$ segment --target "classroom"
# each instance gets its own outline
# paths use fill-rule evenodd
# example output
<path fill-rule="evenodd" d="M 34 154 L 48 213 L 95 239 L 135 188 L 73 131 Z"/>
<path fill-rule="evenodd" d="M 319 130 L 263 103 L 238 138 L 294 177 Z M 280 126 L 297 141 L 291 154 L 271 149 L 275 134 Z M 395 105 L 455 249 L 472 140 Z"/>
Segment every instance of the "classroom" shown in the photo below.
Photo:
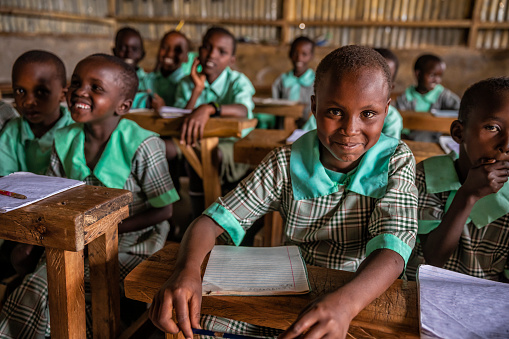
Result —
<path fill-rule="evenodd" d="M 509 211 L 509 5 L 508 0 L 0 0 L 0 283 L 0 338 L 10 338 L 258 338 L 328 338 L 509 337 L 508 318 L 497 318 L 509 304 Z M 205 293 L 205 274 L 220 244 L 240 248 L 298 248 L 310 291 L 300 294 L 277 291 L 254 297 L 246 292 Z M 476 305 L 486 305 L 488 300 L 500 302 L 498 307 L 470 311 L 471 302 L 456 305 L 454 321 L 472 325 L 464 332 L 440 322 L 440 301 L 421 300 L 419 296 L 450 288 L 446 281 L 479 285 Z M 63 178 L 86 183 L 47 194 L 48 198 L 10 210 L 2 203 L 14 193 L 30 198 L 25 191 L 16 191 L 16 172 L 30 172 L 37 175 Z M 266 257 L 238 256 L 255 277 L 251 264 Z M 490 322 L 477 319 L 476 312 L 489 312 Z M 487 293 L 496 287 L 501 299 Z M 442 300 L 456 301 L 444 291 Z"/>

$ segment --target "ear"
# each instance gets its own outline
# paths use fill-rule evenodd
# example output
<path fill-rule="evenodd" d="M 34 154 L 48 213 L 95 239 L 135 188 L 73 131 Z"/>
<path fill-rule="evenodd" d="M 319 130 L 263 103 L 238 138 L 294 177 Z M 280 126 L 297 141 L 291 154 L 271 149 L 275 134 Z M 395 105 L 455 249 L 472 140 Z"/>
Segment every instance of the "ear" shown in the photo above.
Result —
<path fill-rule="evenodd" d="M 312 113 L 315 117 L 316 120 L 316 97 L 317 96 L 313 95 L 311 97 L 311 111 Z"/>
<path fill-rule="evenodd" d="M 115 110 L 116 115 L 122 116 L 128 113 L 132 105 L 133 101 L 132 99 L 124 99 L 126 100 L 121 101 L 117 107 L 116 112 Z"/>
<path fill-rule="evenodd" d="M 454 120 L 451 125 L 450 129 L 450 133 L 454 141 L 455 141 L 459 144 L 461 144 L 463 140 L 463 127 L 464 129 L 463 123 L 462 123 L 458 120 Z"/>
<path fill-rule="evenodd" d="M 64 89 L 63 87 L 59 98 L 59 102 L 65 102 L 66 100 L 66 95 L 68 91 L 68 89 L 66 86 Z"/>
<path fill-rule="evenodd" d="M 414 72 L 416 79 L 420 79 L 419 78 L 421 71 L 419 70 L 415 70 Z"/>
<path fill-rule="evenodd" d="M 388 114 L 388 110 L 391 102 L 391 98 L 389 98 L 386 105 L 385 110 L 385 116 L 386 118 Z"/>

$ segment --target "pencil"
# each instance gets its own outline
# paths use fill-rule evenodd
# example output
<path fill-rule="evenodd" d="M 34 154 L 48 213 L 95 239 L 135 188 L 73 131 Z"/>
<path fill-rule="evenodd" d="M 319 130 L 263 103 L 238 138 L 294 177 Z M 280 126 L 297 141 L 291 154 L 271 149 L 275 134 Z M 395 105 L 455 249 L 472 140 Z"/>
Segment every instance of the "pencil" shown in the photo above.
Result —
<path fill-rule="evenodd" d="M 0 195 L 10 196 L 11 197 L 21 199 L 25 199 L 28 198 L 24 195 L 16 193 L 3 190 L 0 190 Z"/>

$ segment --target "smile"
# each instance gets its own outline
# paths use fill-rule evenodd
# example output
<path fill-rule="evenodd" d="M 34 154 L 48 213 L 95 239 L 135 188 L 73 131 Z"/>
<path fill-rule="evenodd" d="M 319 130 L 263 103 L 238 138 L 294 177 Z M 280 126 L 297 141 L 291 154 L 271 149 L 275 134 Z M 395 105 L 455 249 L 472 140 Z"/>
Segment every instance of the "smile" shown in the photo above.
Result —
<path fill-rule="evenodd" d="M 80 109 L 90 110 L 90 105 L 82 103 L 75 103 L 74 106 L 75 108 Z"/>
<path fill-rule="evenodd" d="M 205 66 L 211 68 L 215 67 L 215 63 L 211 62 L 212 61 L 207 61 L 205 64 Z"/>
<path fill-rule="evenodd" d="M 173 59 L 169 58 L 164 58 L 163 63 L 166 65 L 173 65 L 174 63 Z"/>

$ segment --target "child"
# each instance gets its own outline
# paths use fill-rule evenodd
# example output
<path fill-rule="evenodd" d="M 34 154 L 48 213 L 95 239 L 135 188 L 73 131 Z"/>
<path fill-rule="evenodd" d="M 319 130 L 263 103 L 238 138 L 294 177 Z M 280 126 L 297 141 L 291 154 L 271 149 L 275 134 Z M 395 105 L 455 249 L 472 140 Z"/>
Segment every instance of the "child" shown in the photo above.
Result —
<path fill-rule="evenodd" d="M 399 112 L 394 106 L 390 105 L 387 116 L 385 119 L 384 125 L 382 131 L 385 135 L 393 137 L 399 139 L 401 138 L 401 132 L 403 128 L 403 120 Z M 377 48 L 374 50 L 383 56 L 387 63 L 391 72 L 392 87 L 391 92 L 394 88 L 395 81 L 399 66 L 399 61 L 397 57 L 393 52 L 388 49 L 382 48 Z"/>
<path fill-rule="evenodd" d="M 297 122 L 297 127 L 302 127 L 308 120 L 310 116 L 310 112 L 311 104 L 310 99 L 313 92 L 313 85 L 315 78 L 315 72 L 308 66 L 314 56 L 315 43 L 307 37 L 302 36 L 295 39 L 292 43 L 289 53 L 289 57 L 292 63 L 293 69 L 287 72 L 282 74 L 276 79 L 272 85 L 272 98 L 285 99 L 297 101 L 307 104 L 303 111 L 303 116 Z M 269 119 L 274 121 L 267 121 L 271 125 L 275 125 L 275 117 L 272 115 L 261 115 L 262 119 Z M 316 128 L 316 122 L 315 125 L 312 129 Z"/>
<path fill-rule="evenodd" d="M 152 107 L 157 110 L 164 106 L 174 106 L 176 99 L 176 90 L 179 83 L 185 76 L 189 74 L 189 70 L 186 71 L 181 65 L 189 61 L 189 54 L 190 44 L 187 38 L 183 33 L 176 31 L 170 31 L 164 35 L 161 41 L 158 54 L 158 68 L 160 68 L 151 74 L 151 89 L 154 94 L 152 102 Z"/>
<path fill-rule="evenodd" d="M 430 54 L 426 54 L 419 57 L 415 63 L 414 68 L 415 76 L 417 80 L 417 86 L 409 86 L 403 94 L 396 99 L 396 109 L 405 111 L 408 110 L 422 112 L 427 112 L 432 109 L 445 110 L 459 110 L 460 98 L 455 94 L 441 85 L 442 79 L 446 66 L 442 59 L 435 55 Z"/>
<path fill-rule="evenodd" d="M 182 243 L 177 263 L 178 268 L 155 296 L 149 312 L 151 320 L 162 330 L 173 333 L 181 329 L 186 337 L 192 337 L 191 327 L 200 328 L 199 318 L 201 291 L 200 266 L 205 256 L 213 247 L 217 236 L 225 232 L 237 245 L 253 222 L 266 213 L 279 210 L 285 223 L 285 236 L 289 242 L 299 245 L 306 263 L 336 269 L 357 271 L 353 280 L 338 290 L 314 302 L 280 338 L 295 338 L 308 330 L 306 337 L 344 338 L 350 322 L 357 313 L 389 287 L 403 271 L 414 244 L 417 227 L 416 213 L 417 203 L 417 192 L 414 182 L 415 159 L 405 143 L 380 134 L 390 101 L 391 77 L 386 61 L 369 47 L 346 46 L 332 52 L 321 61 L 316 71 L 315 92 L 311 99 L 311 110 L 317 121 L 317 130 L 308 132 L 291 146 L 283 146 L 271 152 L 257 169 L 232 191 L 212 205 L 187 230 Z M 177 311 L 178 327 L 171 319 L 173 309 Z M 232 331 L 232 321 L 228 326 L 221 331 Z M 253 325 L 242 324 L 243 329 Z"/>
<path fill-rule="evenodd" d="M 55 138 L 49 174 L 82 180 L 89 184 L 130 190 L 133 194 L 133 202 L 129 205 L 130 216 L 119 225 L 119 260 L 121 281 L 137 265 L 164 245 L 169 229 L 168 221 L 172 212 L 172 203 L 179 198 L 172 184 L 164 154 L 164 145 L 157 135 L 141 128 L 135 122 L 120 117 L 129 111 L 133 99 L 138 85 L 135 70 L 117 57 L 103 54 L 97 54 L 88 57 L 78 63 L 73 74 L 67 97 L 68 106 L 76 123 L 58 131 Z M 9 298 L 0 315 L 0 338 L 4 335 L 30 337 L 34 335 L 49 335 L 46 282 L 47 282 L 45 263 L 41 261 L 36 271 L 25 278 L 23 284 Z M 88 266 L 85 271 L 88 290 Z"/>
<path fill-rule="evenodd" d="M 451 124 L 451 135 L 460 145 L 459 157 L 454 153 L 427 159 L 417 166 L 416 182 L 419 192 L 418 216 L 419 220 L 419 242 L 415 248 L 407 270 L 410 278 L 414 278 L 418 264 L 425 263 L 485 279 L 506 281 L 509 276 L 509 217 L 508 210 L 509 188 L 507 183 L 509 170 L 509 77 L 500 77 L 480 81 L 469 88 L 465 93 L 461 102 L 458 119 Z"/>
<path fill-rule="evenodd" d="M 11 119 L 19 117 L 19 115 L 15 109 L 9 104 L 3 101 L 0 101 L 0 132 L 1 132 L 6 123 Z"/>
<path fill-rule="evenodd" d="M 64 64 L 57 56 L 49 52 L 38 50 L 32 50 L 21 55 L 14 63 L 12 73 L 12 84 L 16 106 L 22 117 L 10 120 L 5 126 L 0 135 L 0 158 L 2 162 L 0 169 L 0 176 L 4 176 L 17 171 L 27 171 L 43 175 L 48 169 L 55 130 L 73 123 L 69 112 L 59 104 L 65 99 L 66 87 L 66 73 Z"/>
<path fill-rule="evenodd" d="M 233 117 L 242 117 L 253 118 L 252 111 L 254 104 L 252 100 L 255 90 L 248 78 L 243 74 L 233 70 L 229 67 L 235 60 L 236 41 L 234 36 L 226 29 L 219 27 L 211 27 L 204 35 L 202 45 L 199 49 L 199 57 L 193 64 L 190 76 L 185 77 L 180 83 L 177 89 L 175 107 L 193 109 L 192 113 L 187 115 L 182 126 L 181 143 L 196 146 L 203 134 L 204 127 L 210 116 Z M 220 139 L 216 159 L 220 159 L 220 175 L 225 183 L 233 183 L 241 179 L 250 167 L 245 164 L 238 164 L 233 161 L 233 145 L 236 139 Z M 193 201 L 192 206 L 201 213 L 203 209 L 203 204 L 200 200 L 203 195 L 203 187 L 197 175 L 190 171 L 190 189 Z M 203 67 L 201 72 L 196 71 L 199 63 Z M 246 130 L 242 133 L 244 137 L 250 130 Z"/>
<path fill-rule="evenodd" d="M 138 91 L 131 107 L 134 108 L 144 108 L 149 107 L 149 99 L 150 80 L 149 75 L 137 64 L 145 57 L 145 52 L 142 37 L 138 30 L 131 27 L 124 27 L 117 31 L 115 41 L 115 45 L 113 49 L 113 54 L 122 59 L 127 63 L 135 68 L 138 79 Z"/>

